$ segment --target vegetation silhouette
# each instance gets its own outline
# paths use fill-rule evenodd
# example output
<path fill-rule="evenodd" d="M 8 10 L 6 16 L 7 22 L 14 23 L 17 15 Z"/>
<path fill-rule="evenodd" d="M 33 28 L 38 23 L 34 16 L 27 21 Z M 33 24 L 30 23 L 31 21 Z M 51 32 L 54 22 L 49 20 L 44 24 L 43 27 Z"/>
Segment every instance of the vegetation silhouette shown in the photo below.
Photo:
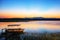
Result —
<path fill-rule="evenodd" d="M 60 18 L 48 18 L 38 17 L 34 17 L 32 18 L 0 18 L 0 22 L 23 22 L 34 21 L 42 21 L 40 20 L 47 21 L 55 21 L 53 20 L 57 21 L 60 21 Z"/>

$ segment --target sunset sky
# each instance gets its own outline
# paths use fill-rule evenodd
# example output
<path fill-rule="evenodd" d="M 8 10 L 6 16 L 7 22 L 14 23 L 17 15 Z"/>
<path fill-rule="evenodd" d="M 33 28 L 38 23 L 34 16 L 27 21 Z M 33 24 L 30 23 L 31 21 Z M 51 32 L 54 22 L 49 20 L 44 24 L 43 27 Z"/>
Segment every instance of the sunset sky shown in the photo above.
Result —
<path fill-rule="evenodd" d="M 0 10 L 0 18 L 19 18 L 32 17 L 39 17 L 52 18 L 60 18 L 60 0 L 0 0 L 0 5 L 1 3 Z"/>

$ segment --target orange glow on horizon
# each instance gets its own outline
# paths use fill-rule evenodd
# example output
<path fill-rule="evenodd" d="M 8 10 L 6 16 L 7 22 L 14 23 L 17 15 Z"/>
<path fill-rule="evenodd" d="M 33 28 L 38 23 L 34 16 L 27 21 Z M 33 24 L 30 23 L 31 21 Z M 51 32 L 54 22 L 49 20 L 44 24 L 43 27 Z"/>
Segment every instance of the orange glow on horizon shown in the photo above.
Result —
<path fill-rule="evenodd" d="M 39 17 L 50 18 L 60 18 L 60 14 L 53 14 L 55 13 L 49 14 L 33 14 L 35 13 L 30 14 L 18 13 L 0 13 L 0 18 L 28 18 L 35 17 Z"/>

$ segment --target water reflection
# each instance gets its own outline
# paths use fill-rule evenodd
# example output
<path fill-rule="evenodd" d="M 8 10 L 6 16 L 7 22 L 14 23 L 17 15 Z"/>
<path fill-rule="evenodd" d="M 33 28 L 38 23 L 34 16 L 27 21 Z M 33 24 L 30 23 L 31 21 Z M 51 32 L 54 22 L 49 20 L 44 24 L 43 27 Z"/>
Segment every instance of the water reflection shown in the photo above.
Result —
<path fill-rule="evenodd" d="M 49 30 L 60 30 L 60 21 L 31 21 L 29 22 L 0 22 L 0 29 L 6 28 L 12 28 L 10 27 L 9 27 L 6 25 L 13 24 L 20 24 L 20 26 L 18 26 L 16 27 L 17 26 L 12 27 L 13 28 L 24 28 L 26 30 L 24 31 L 29 30 L 31 31 L 32 30 L 44 29 Z"/>
<path fill-rule="evenodd" d="M 1 29 L 5 29 L 5 28 L 11 28 L 12 30 L 13 28 L 23 28 L 24 29 L 24 34 L 20 35 L 21 37 L 20 38 L 21 38 L 21 40 L 26 39 L 26 40 L 29 40 L 31 38 L 32 40 L 35 40 L 36 37 L 36 40 L 40 40 L 41 39 L 41 40 L 45 40 L 46 39 L 46 35 L 47 35 L 47 38 L 51 39 L 51 40 L 55 40 L 55 38 L 54 39 L 52 35 L 54 35 L 54 37 L 58 37 L 59 40 L 60 36 L 57 36 L 57 35 L 60 35 L 60 33 L 58 33 L 58 32 L 60 32 L 60 21 L 0 22 L 0 36 L 2 32 Z M 20 24 L 20 26 L 13 26 L 13 27 L 9 27 L 7 25 L 9 25 L 9 24 Z M 5 40 L 4 36 L 3 38 L 0 38 L 0 40 Z M 57 33 L 50 34 L 50 32 L 57 32 Z M 46 32 L 48 32 L 47 34 Z M 43 33 L 42 35 L 41 33 Z M 4 30 L 3 31 L 4 32 Z M 41 38 L 42 37 L 42 39 Z M 58 40 L 56 39 L 56 40 Z M 45 33 L 44 33 L 45 32 Z M 51 37 L 50 36 L 51 36 Z M 53 39 L 52 38 L 53 38 Z"/>

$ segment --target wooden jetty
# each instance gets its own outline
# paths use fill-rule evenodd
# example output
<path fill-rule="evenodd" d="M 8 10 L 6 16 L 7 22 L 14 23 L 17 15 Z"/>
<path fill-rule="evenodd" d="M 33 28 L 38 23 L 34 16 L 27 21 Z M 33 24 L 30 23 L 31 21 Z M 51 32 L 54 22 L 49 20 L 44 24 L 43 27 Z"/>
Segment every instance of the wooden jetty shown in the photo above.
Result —
<path fill-rule="evenodd" d="M 6 40 L 21 40 L 21 39 L 20 35 L 24 33 L 24 29 L 18 28 L 7 28 L 9 29 L 5 29 L 5 33 L 6 37 L 5 35 Z M 8 27 L 11 26 L 9 27 L 16 26 L 20 26 L 18 25 L 8 25 Z"/>

